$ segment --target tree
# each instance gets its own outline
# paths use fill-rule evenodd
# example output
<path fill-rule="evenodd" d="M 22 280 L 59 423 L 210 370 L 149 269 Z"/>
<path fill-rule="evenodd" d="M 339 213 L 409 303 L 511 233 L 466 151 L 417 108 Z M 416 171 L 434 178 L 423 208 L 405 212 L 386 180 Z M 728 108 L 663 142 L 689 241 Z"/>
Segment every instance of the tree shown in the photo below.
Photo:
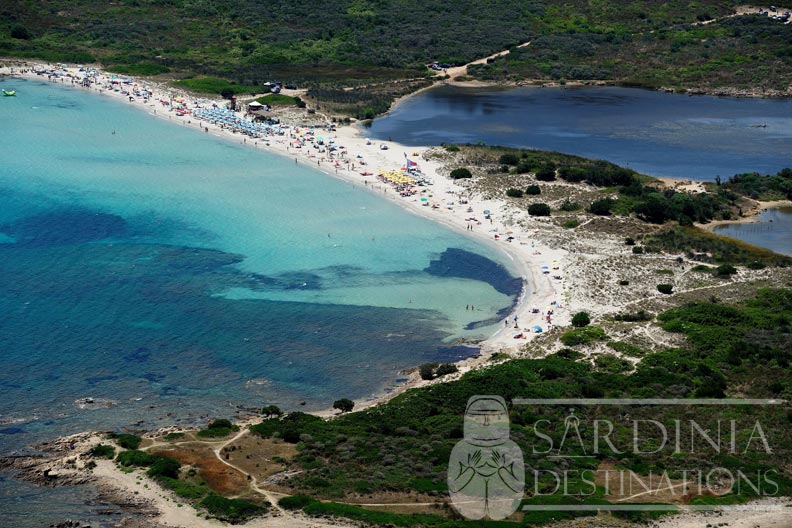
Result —
<path fill-rule="evenodd" d="M 226 88 L 222 90 L 221 89 L 220 95 L 225 99 L 231 99 L 235 94 L 234 90 L 230 88 Z"/>
<path fill-rule="evenodd" d="M 550 208 L 547 204 L 541 203 L 536 203 L 530 205 L 528 209 L 528 213 L 532 216 L 550 216 L 551 212 Z"/>
<path fill-rule="evenodd" d="M 472 174 L 469 169 L 462 167 L 464 168 L 458 168 L 451 171 L 450 175 L 452 179 L 463 179 L 472 178 Z"/>
<path fill-rule="evenodd" d="M 277 417 L 281 416 L 282 412 L 278 406 L 272 405 L 268 405 L 261 409 L 261 414 L 268 418 Z"/>
<path fill-rule="evenodd" d="M 580 328 L 589 325 L 591 321 L 588 312 L 577 312 L 573 317 L 571 322 L 573 326 Z"/>
<path fill-rule="evenodd" d="M 343 399 L 336 400 L 333 404 L 333 408 L 340 410 L 342 413 L 351 412 L 355 405 L 353 401 L 347 398 L 341 398 Z"/>
<path fill-rule="evenodd" d="M 537 185 L 531 185 L 526 188 L 525 193 L 525 194 L 530 195 L 537 195 L 541 194 L 541 190 L 539 186 Z"/>

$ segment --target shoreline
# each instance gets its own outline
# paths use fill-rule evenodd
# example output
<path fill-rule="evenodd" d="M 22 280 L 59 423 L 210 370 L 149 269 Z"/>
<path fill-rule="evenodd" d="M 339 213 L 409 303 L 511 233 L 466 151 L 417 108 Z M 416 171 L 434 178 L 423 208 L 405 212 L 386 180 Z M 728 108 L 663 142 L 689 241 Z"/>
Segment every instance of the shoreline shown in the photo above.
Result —
<path fill-rule="evenodd" d="M 545 223 L 513 209 L 505 199 L 486 200 L 480 197 L 473 199 L 476 214 L 485 209 L 491 210 L 496 221 L 492 224 L 474 225 L 472 232 L 468 227 L 466 206 L 455 205 L 453 210 L 445 207 L 434 209 L 421 205 L 417 197 L 403 198 L 386 185 L 375 181 L 366 186 L 361 175 L 346 169 L 336 169 L 333 163 L 324 163 L 311 155 L 311 148 L 289 149 L 288 135 L 280 142 L 273 138 L 267 148 L 261 139 L 262 148 L 272 154 L 298 159 L 300 163 L 343 181 L 358 186 L 398 204 L 404 209 L 467 234 L 487 247 L 505 253 L 519 271 L 524 285 L 514 310 L 527 310 L 530 303 L 542 309 L 553 300 L 561 302 L 568 280 L 567 273 L 574 251 L 570 249 L 552 248 L 538 233 Z M 109 461 L 101 461 L 93 474 L 98 484 L 116 489 L 124 498 L 137 497 L 159 513 L 155 521 L 176 526 L 219 526 L 216 522 L 197 517 L 193 509 L 179 506 L 172 493 L 154 484 L 144 486 L 131 474 L 121 472 Z M 409 389 L 455 380 L 464 373 L 492 363 L 489 358 L 496 352 L 516 349 L 525 345 L 527 340 L 515 340 L 511 334 L 516 332 L 510 325 L 502 328 L 481 344 L 481 355 L 457 363 L 460 373 L 424 382 L 413 369 L 408 381 L 390 386 L 384 392 L 356 402 L 355 411 L 363 410 L 387 401 Z M 433 152 L 433 148 L 404 146 L 394 142 L 378 141 L 366 146 L 365 131 L 353 126 L 345 126 L 335 132 L 338 143 L 347 146 L 351 159 L 358 153 L 365 154 L 366 170 L 376 173 L 377 167 L 387 171 L 404 163 L 402 154 L 420 151 L 422 155 Z M 190 116 L 178 118 L 171 112 L 153 112 L 159 105 L 154 96 L 150 105 L 126 102 L 154 116 L 184 126 L 207 126 L 213 136 L 225 141 L 234 141 L 254 149 L 258 146 L 229 131 L 201 121 L 190 123 Z M 425 173 L 434 180 L 433 192 L 444 202 L 452 195 L 443 193 L 454 192 L 468 194 L 467 190 L 446 177 L 443 163 L 435 159 L 425 159 L 420 162 Z M 245 526 L 353 526 L 353 522 L 337 522 L 283 514 L 274 510 L 275 516 L 268 516 L 249 522 Z M 659 524 L 665 527 L 691 528 L 708 522 L 707 515 L 691 515 L 686 519 L 675 516 Z M 558 261 L 565 279 L 557 282 L 541 272 L 540 265 Z M 511 243 L 493 237 L 495 222 L 502 235 L 509 229 L 513 229 L 517 238 Z M 571 317 L 571 302 L 566 301 L 557 318 L 562 322 Z M 327 418 L 337 415 L 335 409 L 310 413 Z M 257 416 L 239 420 L 242 425 L 262 418 Z M 748 528 L 751 517 L 747 515 L 739 526 Z M 95 436 L 80 444 L 82 449 L 96 440 Z M 389 145 L 389 150 L 379 150 L 380 142 Z M 520 314 L 521 326 L 530 326 Z M 124 96 L 110 92 L 121 102 Z M 95 95 L 108 95 L 89 88 Z M 548 296 L 539 300 L 538 291 Z M 526 314 L 528 319 L 542 315 Z M 526 224 L 524 228 L 519 226 L 520 221 Z M 531 339 L 538 334 L 528 333 Z M 43 80 L 33 74 L 32 79 Z"/>
<path fill-rule="evenodd" d="M 695 224 L 699 227 L 710 232 L 717 233 L 718 227 L 733 225 L 745 224 L 762 223 L 756 218 L 761 214 L 770 210 L 788 207 L 792 207 L 792 200 L 784 200 L 764 201 L 754 200 L 754 204 L 751 209 L 740 218 L 733 220 L 718 220 L 712 221 L 707 224 Z"/>
<path fill-rule="evenodd" d="M 255 140 L 188 115 L 180 116 L 163 108 L 159 99 L 200 100 L 222 106 L 228 102 L 221 99 L 200 98 L 187 92 L 128 76 L 119 76 L 148 87 L 153 93 L 146 104 L 137 97 L 133 102 L 121 93 L 100 88 L 100 83 L 109 81 L 110 75 L 100 70 L 96 84 L 84 87 L 70 80 L 58 82 L 32 72 L 33 68 L 54 68 L 50 64 L 27 62 L 27 73 L 9 71 L 9 67 L 0 68 L 0 72 L 30 80 L 44 82 L 84 91 L 99 96 L 108 96 L 120 103 L 130 105 L 152 116 L 180 126 L 201 130 L 223 141 L 232 141 L 240 145 L 293 159 L 300 164 L 375 194 L 408 211 L 470 237 L 484 247 L 497 251 L 509 261 L 508 271 L 521 279 L 523 287 L 507 318 L 508 323 L 477 344 L 480 354 L 455 363 L 462 373 L 479 368 L 496 352 L 514 352 L 538 335 L 529 329 L 538 324 L 546 332 L 547 326 L 542 313 L 531 314 L 529 304 L 539 307 L 555 306 L 554 323 L 568 324 L 571 315 L 558 306 L 566 281 L 553 281 L 541 272 L 540 265 L 558 262 L 564 270 L 565 251 L 547 246 L 516 224 L 521 218 L 537 226 L 542 225 L 525 214 L 518 219 L 505 200 L 471 199 L 467 190 L 446 176 L 439 161 L 424 156 L 438 147 L 411 147 L 392 141 L 367 141 L 364 129 L 357 123 L 338 127 L 333 134 L 337 145 L 343 145 L 348 153 L 346 160 L 357 160 L 360 154 L 367 164 L 358 168 L 374 174 L 365 177 L 345 166 L 318 157 L 310 147 L 298 149 L 290 147 L 294 132 L 307 127 L 290 125 L 288 134 Z M 404 165 L 404 156 L 420 153 L 420 169 L 435 183 L 427 188 L 435 199 L 446 204 L 450 199 L 455 205 L 433 209 L 422 205 L 418 196 L 402 197 L 390 186 L 374 179 L 378 170 L 389 171 Z M 405 373 L 409 381 L 383 387 L 381 391 L 356 402 L 356 409 L 367 408 L 386 401 L 407 390 L 428 384 L 417 375 L 417 364 Z M 489 224 L 468 222 L 466 218 L 481 214 L 485 210 L 492 211 L 493 222 Z M 513 231 L 514 241 L 496 240 L 494 235 Z M 75 79 L 83 75 L 73 65 L 65 68 Z M 315 123 L 330 122 L 325 116 L 316 113 Z M 466 196 L 470 203 L 458 203 L 460 196 Z M 516 316 L 520 324 L 516 330 L 511 323 Z M 525 339 L 515 339 L 512 334 L 523 333 Z M 325 416 L 336 411 L 326 410 L 316 413 Z M 379 149 L 382 144 L 387 145 L 387 150 Z"/>

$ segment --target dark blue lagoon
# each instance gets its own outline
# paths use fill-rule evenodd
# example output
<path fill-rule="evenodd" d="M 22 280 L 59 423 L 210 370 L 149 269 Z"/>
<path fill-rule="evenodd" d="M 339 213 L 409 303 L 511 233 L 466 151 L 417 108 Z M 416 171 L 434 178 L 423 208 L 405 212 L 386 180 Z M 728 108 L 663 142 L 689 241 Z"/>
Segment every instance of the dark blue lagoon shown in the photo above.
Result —
<path fill-rule="evenodd" d="M 756 222 L 723 225 L 716 228 L 716 233 L 745 241 L 751 244 L 770 249 L 775 252 L 792 256 L 792 208 L 787 207 L 768 209 L 755 217 Z"/>
<path fill-rule="evenodd" d="M 490 336 L 499 314 L 510 309 L 522 285 L 509 271 L 506 256 L 439 225 L 409 213 L 369 192 L 279 157 L 170 124 L 118 102 L 70 88 L 14 80 L 17 96 L 0 101 L 0 158 L 0 451 L 2 455 L 56 435 L 92 429 L 149 428 L 176 422 L 198 424 L 209 417 L 232 416 L 238 406 L 257 407 L 271 403 L 287 408 L 323 408 L 339 397 L 362 398 L 394 385 L 402 369 L 430 361 L 453 361 L 477 351 L 456 345 L 456 339 Z M 39 494 L 29 487 L 0 479 L 0 526 L 46 526 L 57 517 L 24 517 L 22 510 L 35 511 Z"/>
<path fill-rule="evenodd" d="M 740 172 L 774 173 L 792 163 L 792 100 L 744 99 L 704 96 L 692 96 L 618 87 L 569 88 L 519 88 L 501 89 L 440 86 L 407 99 L 386 116 L 374 120 L 369 133 L 380 140 L 388 138 L 411 145 L 437 145 L 443 143 L 482 142 L 486 144 L 553 150 L 614 162 L 651 175 L 712 181 L 718 174 L 724 178 Z"/>

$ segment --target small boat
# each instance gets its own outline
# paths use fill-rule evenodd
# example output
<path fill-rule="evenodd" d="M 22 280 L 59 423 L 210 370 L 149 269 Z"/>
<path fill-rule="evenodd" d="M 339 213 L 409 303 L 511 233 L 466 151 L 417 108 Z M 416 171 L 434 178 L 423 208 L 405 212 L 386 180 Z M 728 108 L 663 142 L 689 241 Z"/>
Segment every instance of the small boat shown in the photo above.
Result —
<path fill-rule="evenodd" d="M 14 90 L 8 91 L 4 89 L 2 90 L 5 97 L 6 96 L 14 96 L 16 95 L 16 91 Z"/>

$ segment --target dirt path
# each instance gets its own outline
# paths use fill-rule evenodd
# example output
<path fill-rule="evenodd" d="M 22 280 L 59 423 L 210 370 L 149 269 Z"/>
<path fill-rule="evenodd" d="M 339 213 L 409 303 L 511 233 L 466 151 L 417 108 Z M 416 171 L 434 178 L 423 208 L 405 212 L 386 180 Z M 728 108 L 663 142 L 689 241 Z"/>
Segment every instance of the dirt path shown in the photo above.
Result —
<path fill-rule="evenodd" d="M 507 49 L 493 54 L 484 58 L 478 59 L 464 65 L 446 69 L 445 72 L 437 72 L 437 75 L 448 75 L 452 82 L 457 77 L 467 75 L 467 69 L 469 65 L 485 64 L 489 60 L 504 56 L 509 54 L 510 50 Z M 527 41 L 517 46 L 519 48 L 528 47 L 531 43 L 531 41 Z"/>

